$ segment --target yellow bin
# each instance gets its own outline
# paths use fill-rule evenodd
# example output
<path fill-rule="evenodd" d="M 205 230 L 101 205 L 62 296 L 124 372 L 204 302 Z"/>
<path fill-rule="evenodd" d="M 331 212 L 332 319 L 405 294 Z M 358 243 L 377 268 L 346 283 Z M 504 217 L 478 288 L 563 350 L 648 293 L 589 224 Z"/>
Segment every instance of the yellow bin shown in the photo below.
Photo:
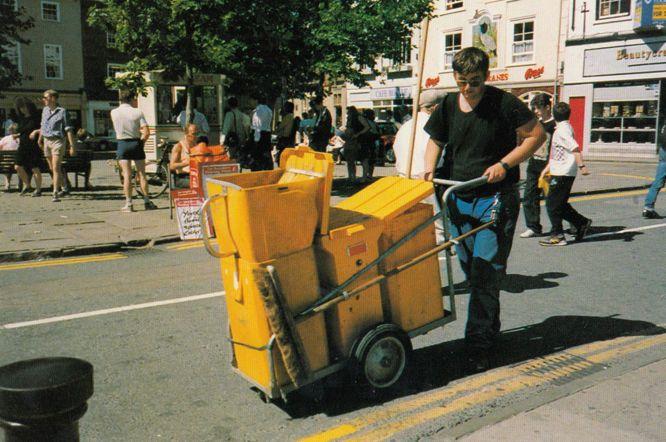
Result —
<path fill-rule="evenodd" d="M 255 263 L 233 256 L 226 257 L 221 259 L 222 278 L 225 290 L 231 338 L 235 357 L 233 364 L 244 376 L 265 389 L 270 389 L 270 368 L 268 351 L 264 347 L 268 344 L 271 334 L 262 299 L 253 276 L 253 269 L 270 265 L 275 267 L 288 307 L 295 314 L 314 304 L 319 296 L 319 284 L 313 248 L 311 247 L 301 251 L 263 263 Z M 322 369 L 329 365 L 329 357 L 326 330 L 323 315 L 316 315 L 297 325 L 297 331 L 303 342 L 308 364 L 312 372 Z M 279 349 L 275 346 L 270 357 L 275 368 L 275 376 L 276 386 L 283 386 L 290 381 L 283 364 Z"/>
<path fill-rule="evenodd" d="M 253 262 L 262 262 L 306 249 L 312 245 L 315 231 L 328 232 L 329 207 L 333 170 L 332 157 L 328 154 L 316 152 L 303 145 L 296 148 L 285 149 L 281 159 L 282 167 L 277 170 L 228 175 L 206 179 L 207 191 L 211 198 L 211 212 L 221 255 L 237 254 L 241 258 Z"/>

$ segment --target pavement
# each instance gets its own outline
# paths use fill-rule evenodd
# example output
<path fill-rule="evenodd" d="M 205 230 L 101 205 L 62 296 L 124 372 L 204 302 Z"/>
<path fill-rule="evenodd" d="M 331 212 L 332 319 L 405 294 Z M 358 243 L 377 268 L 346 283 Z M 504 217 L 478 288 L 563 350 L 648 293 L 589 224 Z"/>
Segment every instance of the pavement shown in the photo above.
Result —
<path fill-rule="evenodd" d="M 121 186 L 117 175 L 109 160 L 93 160 L 91 184 L 95 187 L 91 191 L 77 190 L 57 203 L 51 202 L 50 193 L 46 188 L 41 198 L 21 197 L 16 188 L 17 176 L 12 179 L 13 190 L 0 193 L 0 262 L 19 261 L 52 257 L 61 257 L 115 251 L 125 248 L 143 247 L 166 242 L 179 241 L 177 221 L 169 218 L 169 206 L 166 194 L 155 200 L 159 210 L 145 211 L 139 200 L 135 205 L 136 213 L 122 213 L 118 210 L 124 204 Z M 655 170 L 655 164 L 635 163 L 595 162 L 587 161 L 592 175 L 576 178 L 573 190 L 574 195 L 614 192 L 647 188 L 651 181 Z M 358 186 L 346 186 L 346 165 L 335 165 L 332 205 L 358 190 Z M 394 175 L 394 167 L 376 167 L 375 176 Z M 49 175 L 44 175 L 44 188 L 51 185 Z"/>

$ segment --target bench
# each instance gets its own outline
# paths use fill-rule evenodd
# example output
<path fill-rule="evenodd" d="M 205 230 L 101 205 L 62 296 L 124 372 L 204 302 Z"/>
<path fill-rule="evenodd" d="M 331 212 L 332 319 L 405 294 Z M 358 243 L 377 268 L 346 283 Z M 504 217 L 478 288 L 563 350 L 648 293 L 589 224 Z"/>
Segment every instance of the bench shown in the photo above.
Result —
<path fill-rule="evenodd" d="M 14 166 L 17 160 L 17 155 L 18 157 L 17 151 L 4 151 L 0 150 L 0 174 L 4 174 L 15 173 Z"/>
<path fill-rule="evenodd" d="M 62 169 L 65 174 L 75 173 L 75 188 L 78 188 L 78 179 L 80 175 L 84 180 L 84 184 L 87 182 L 90 174 L 93 152 L 89 150 L 78 150 L 74 156 L 67 155 L 63 158 L 62 165 Z M 14 165 L 16 164 L 18 154 L 17 151 L 0 151 L 0 174 L 15 173 Z M 46 160 L 42 157 L 39 168 L 42 173 L 50 173 Z"/>

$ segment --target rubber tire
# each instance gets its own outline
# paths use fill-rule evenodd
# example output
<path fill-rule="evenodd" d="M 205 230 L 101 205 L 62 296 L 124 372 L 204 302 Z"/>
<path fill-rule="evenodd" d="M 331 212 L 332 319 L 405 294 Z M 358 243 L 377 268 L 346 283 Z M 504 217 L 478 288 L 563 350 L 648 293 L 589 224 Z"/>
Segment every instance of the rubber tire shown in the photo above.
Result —
<path fill-rule="evenodd" d="M 410 354 L 412 350 L 411 341 L 404 331 L 394 324 L 380 324 L 367 332 L 363 336 L 357 343 L 353 351 L 352 359 L 353 363 L 353 372 L 356 378 L 366 385 L 379 390 L 388 389 L 397 383 L 405 372 L 407 368 Z M 376 352 L 381 350 L 380 346 L 391 345 L 401 354 L 396 373 L 391 376 L 391 378 L 383 381 L 379 379 L 372 378 L 372 368 L 368 364 L 373 361 L 377 356 Z"/>
<path fill-rule="evenodd" d="M 155 173 L 146 173 L 146 179 L 148 180 L 149 188 L 149 198 L 153 199 L 159 197 L 165 192 L 168 187 L 168 171 L 165 165 L 159 164 Z M 143 195 L 143 194 L 140 188 L 140 184 L 136 182 L 135 178 L 135 189 L 139 195 Z"/>

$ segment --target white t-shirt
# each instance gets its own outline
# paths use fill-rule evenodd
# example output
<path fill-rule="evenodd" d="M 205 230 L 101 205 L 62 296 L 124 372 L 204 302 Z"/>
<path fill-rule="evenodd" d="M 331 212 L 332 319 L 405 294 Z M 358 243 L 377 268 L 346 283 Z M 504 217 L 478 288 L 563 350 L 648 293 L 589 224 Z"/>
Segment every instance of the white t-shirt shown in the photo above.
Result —
<path fill-rule="evenodd" d="M 12 135 L 8 135 L 0 139 L 0 150 L 6 151 L 17 150 L 19 146 L 19 140 L 13 137 L 15 136 Z"/>
<path fill-rule="evenodd" d="M 119 107 L 112 110 L 111 113 L 111 117 L 117 140 L 141 139 L 141 135 L 140 128 L 148 125 L 142 111 L 126 103 L 122 103 Z"/>
<path fill-rule="evenodd" d="M 425 132 L 424 127 L 428 120 L 430 115 L 424 112 L 419 112 L 417 119 L 417 127 L 414 146 L 411 175 L 414 178 L 421 178 L 425 170 L 425 156 L 427 144 L 430 138 L 429 134 Z M 393 146 L 396 159 L 395 167 L 398 174 L 402 176 L 407 176 L 409 149 L 409 145 L 413 123 L 413 118 L 402 124 L 396 135 Z"/>
<path fill-rule="evenodd" d="M 195 109 L 194 108 L 193 115 L 193 119 L 192 123 L 196 125 L 199 128 L 198 135 L 207 135 L 210 130 L 208 122 L 206 116 L 202 113 Z M 177 123 L 180 124 L 183 129 L 185 129 L 186 120 L 186 111 L 184 110 L 177 116 Z"/>
<path fill-rule="evenodd" d="M 577 165 L 575 159 L 574 152 L 579 151 L 579 146 L 574 137 L 573 129 L 569 121 L 562 121 L 557 123 L 555 131 L 552 138 L 550 163 L 550 174 L 554 176 L 576 176 L 577 172 Z"/>
<path fill-rule="evenodd" d="M 252 117 L 252 128 L 254 131 L 254 141 L 257 142 L 259 141 L 261 132 L 270 132 L 271 130 L 272 114 L 273 116 L 272 110 L 267 106 L 263 104 L 259 104 L 254 111 Z"/>

